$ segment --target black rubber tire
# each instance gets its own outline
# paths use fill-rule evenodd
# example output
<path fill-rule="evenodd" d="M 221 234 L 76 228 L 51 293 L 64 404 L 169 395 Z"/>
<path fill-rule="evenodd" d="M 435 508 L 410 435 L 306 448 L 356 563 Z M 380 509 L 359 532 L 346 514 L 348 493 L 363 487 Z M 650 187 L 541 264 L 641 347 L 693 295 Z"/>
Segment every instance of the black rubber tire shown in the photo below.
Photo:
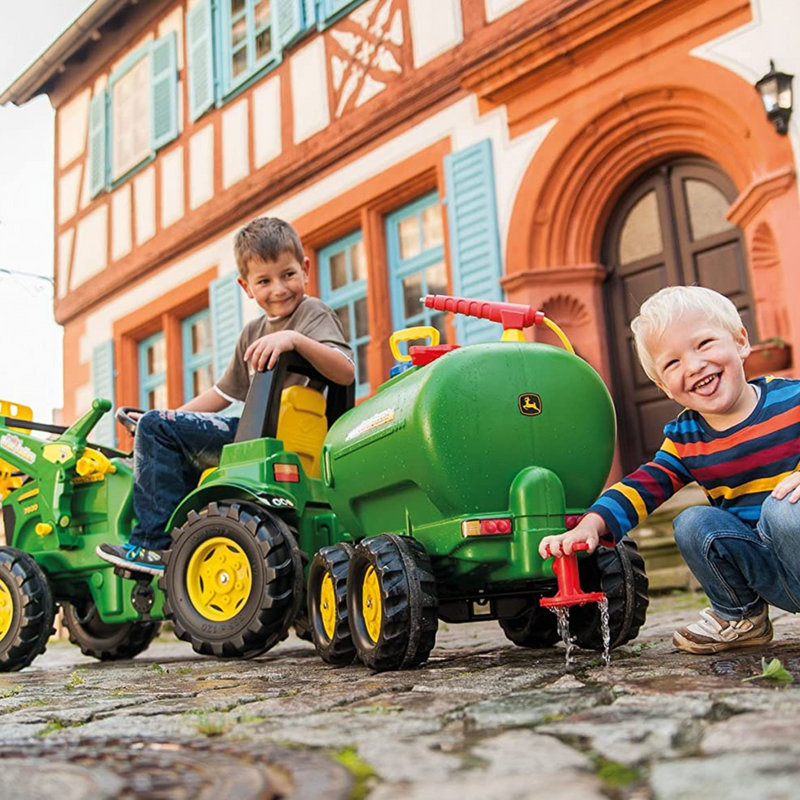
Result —
<path fill-rule="evenodd" d="M 69 634 L 69 641 L 80 648 L 82 654 L 104 661 L 131 659 L 145 651 L 160 631 L 160 622 L 105 623 L 100 617 L 92 600 L 88 599 L 81 602 L 80 614 L 73 602 L 62 602 L 64 624 Z"/>
<path fill-rule="evenodd" d="M 382 535 L 364 540 L 357 545 L 350 561 L 347 580 L 347 602 L 351 634 L 358 656 L 366 666 L 377 671 L 415 668 L 427 660 L 434 646 L 438 623 L 438 594 L 430 559 L 420 543 L 408 537 L 391 534 Z M 378 582 L 382 606 L 382 616 L 378 640 L 374 641 L 368 634 L 362 608 L 363 579 L 370 566 L 374 568 Z"/>
<path fill-rule="evenodd" d="M 211 502 L 201 513 L 190 512 L 184 525 L 172 532 L 173 544 L 165 554 L 165 575 L 159 579 L 159 587 L 165 594 L 164 615 L 173 622 L 177 638 L 190 642 L 196 652 L 221 658 L 250 658 L 265 652 L 286 637 L 301 602 L 303 579 L 300 552 L 290 528 L 278 517 L 260 506 L 242 501 Z M 204 542 L 219 536 L 229 537 L 246 554 L 251 570 L 251 591 L 236 616 L 223 621 L 212 621 L 193 606 L 187 585 L 186 571 L 193 554 Z"/>
<path fill-rule="evenodd" d="M 306 589 L 304 584 L 303 589 L 301 603 L 293 624 L 293 628 L 296 636 L 300 639 L 309 642 L 313 642 L 313 636 L 311 623 L 308 615 Z M 304 551 L 300 551 L 302 565 L 303 577 L 306 573 L 306 567 L 309 562 L 308 556 Z"/>
<path fill-rule="evenodd" d="M 612 649 L 635 639 L 645 621 L 649 600 L 649 582 L 646 574 L 644 561 L 635 542 L 625 536 L 615 548 L 598 547 L 593 558 L 582 559 L 579 563 L 581 586 L 585 592 L 602 590 L 608 599 L 609 609 L 610 644 Z M 598 604 L 591 603 L 570 609 L 570 630 L 576 644 L 583 649 L 603 650 L 603 644 L 599 609 Z"/>
<path fill-rule="evenodd" d="M 499 620 L 500 626 L 507 638 L 517 646 L 535 649 L 549 648 L 561 640 L 557 625 L 557 618 L 550 610 L 539 606 L 538 601 L 534 600 L 534 604 L 516 617 Z"/>
<path fill-rule="evenodd" d="M 348 542 L 336 545 L 323 548 L 314 556 L 309 571 L 307 595 L 308 599 L 308 615 L 313 639 L 317 652 L 326 663 L 334 665 L 350 665 L 356 657 L 356 649 L 351 635 L 347 602 L 347 580 L 349 565 L 354 549 Z M 320 592 L 325 575 L 330 575 L 335 593 L 335 621 L 333 637 L 329 637 L 324 627 L 320 604 Z"/>
<path fill-rule="evenodd" d="M 15 548 L 0 546 L 0 578 L 11 598 L 11 625 L 0 643 L 0 672 L 20 671 L 45 651 L 47 642 L 54 630 L 55 603 L 51 587 L 43 570 L 30 555 Z"/>

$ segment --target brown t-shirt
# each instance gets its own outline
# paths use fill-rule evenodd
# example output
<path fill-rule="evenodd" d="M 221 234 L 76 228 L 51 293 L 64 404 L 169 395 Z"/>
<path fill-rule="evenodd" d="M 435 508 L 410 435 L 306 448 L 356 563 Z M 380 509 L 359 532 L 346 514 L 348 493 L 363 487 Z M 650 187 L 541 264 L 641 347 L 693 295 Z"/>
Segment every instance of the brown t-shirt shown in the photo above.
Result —
<path fill-rule="evenodd" d="M 224 373 L 216 383 L 215 388 L 225 399 L 232 401 L 245 400 L 254 372 L 244 358 L 245 351 L 254 341 L 268 334 L 286 330 L 293 330 L 341 352 L 343 357 L 353 362 L 353 352 L 346 340 L 339 318 L 329 306 L 318 298 L 305 296 L 292 314 L 288 317 L 272 320 L 265 315 L 247 323 L 239 336 L 234 353 L 228 366 Z M 286 385 L 306 383 L 306 379 L 297 375 L 288 375 Z"/>

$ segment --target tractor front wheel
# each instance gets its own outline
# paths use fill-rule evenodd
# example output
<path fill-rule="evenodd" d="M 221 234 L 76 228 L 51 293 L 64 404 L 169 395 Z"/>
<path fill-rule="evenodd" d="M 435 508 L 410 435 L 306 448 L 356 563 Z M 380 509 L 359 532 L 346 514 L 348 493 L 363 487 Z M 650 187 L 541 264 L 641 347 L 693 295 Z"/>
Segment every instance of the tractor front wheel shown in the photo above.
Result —
<path fill-rule="evenodd" d="M 268 650 L 284 638 L 297 613 L 302 597 L 303 579 L 300 551 L 289 527 L 278 517 L 256 504 L 233 501 L 210 504 L 199 513 L 191 512 L 183 526 L 173 532 L 173 544 L 165 554 L 166 568 L 158 586 L 165 592 L 164 614 L 173 621 L 177 637 L 190 642 L 196 652 L 219 657 L 253 657 Z"/>
<path fill-rule="evenodd" d="M 51 588 L 44 572 L 30 555 L 15 548 L 0 547 L 0 672 L 16 671 L 28 666 L 36 657 L 45 651 L 47 642 L 53 631 L 55 604 Z"/>
<path fill-rule="evenodd" d="M 347 603 L 347 579 L 349 564 L 354 549 L 348 542 L 323 548 L 314 556 L 309 570 L 308 587 L 308 617 L 315 646 L 320 657 L 328 664 L 345 665 L 351 664 L 357 654 L 351 636 Z"/>
<path fill-rule="evenodd" d="M 79 647 L 83 654 L 100 660 L 116 660 L 131 659 L 147 649 L 160 630 L 160 622 L 105 623 L 99 616 L 95 603 L 89 599 L 63 603 L 63 620 L 69 634 L 70 642 Z"/>
<path fill-rule="evenodd" d="M 438 623 L 438 596 L 430 559 L 420 543 L 408 537 L 391 534 L 383 534 L 357 544 L 350 562 L 347 581 L 347 603 L 352 639 L 359 657 L 365 665 L 377 671 L 413 668 L 425 662 L 434 646 Z"/>

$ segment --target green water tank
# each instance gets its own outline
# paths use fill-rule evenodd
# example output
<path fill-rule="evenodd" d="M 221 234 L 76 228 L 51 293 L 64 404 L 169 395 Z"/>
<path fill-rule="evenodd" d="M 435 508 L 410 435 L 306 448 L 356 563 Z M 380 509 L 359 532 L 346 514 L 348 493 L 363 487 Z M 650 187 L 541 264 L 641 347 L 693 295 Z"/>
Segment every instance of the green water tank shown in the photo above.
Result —
<path fill-rule="evenodd" d="M 494 514 L 509 510 L 509 491 L 514 478 L 526 467 L 537 466 L 553 471 L 564 485 L 567 513 L 581 513 L 604 488 L 613 457 L 615 441 L 615 418 L 611 398 L 599 375 L 582 359 L 560 348 L 542 344 L 495 342 L 459 348 L 426 365 L 406 371 L 383 385 L 376 394 L 339 419 L 327 434 L 322 471 L 331 505 L 345 529 L 358 538 L 388 532 L 412 532 L 414 527 L 465 515 Z"/>

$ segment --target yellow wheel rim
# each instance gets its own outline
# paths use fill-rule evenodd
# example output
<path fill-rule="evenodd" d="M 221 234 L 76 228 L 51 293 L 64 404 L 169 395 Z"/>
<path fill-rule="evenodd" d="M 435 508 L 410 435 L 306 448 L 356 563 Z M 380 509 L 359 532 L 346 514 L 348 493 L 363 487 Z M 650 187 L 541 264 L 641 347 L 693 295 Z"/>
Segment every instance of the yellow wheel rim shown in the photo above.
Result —
<path fill-rule="evenodd" d="M 0 579 L 0 641 L 2 641 L 10 631 L 13 619 L 13 598 L 6 584 Z"/>
<path fill-rule="evenodd" d="M 189 562 L 186 577 L 188 595 L 195 610 L 209 621 L 220 622 L 231 620 L 243 608 L 251 594 L 253 583 L 250 567 L 247 557 L 239 545 L 227 537 L 215 537 L 204 542 L 195 550 Z"/>
<path fill-rule="evenodd" d="M 336 619 L 336 597 L 332 579 L 330 573 L 326 572 L 321 584 L 319 600 L 320 614 L 324 630 L 328 640 L 332 640 L 334 636 Z"/>
<path fill-rule="evenodd" d="M 362 586 L 362 612 L 367 632 L 372 642 L 377 643 L 380 635 L 382 619 L 382 603 L 379 579 L 374 567 L 370 565 L 364 576 Z"/>

